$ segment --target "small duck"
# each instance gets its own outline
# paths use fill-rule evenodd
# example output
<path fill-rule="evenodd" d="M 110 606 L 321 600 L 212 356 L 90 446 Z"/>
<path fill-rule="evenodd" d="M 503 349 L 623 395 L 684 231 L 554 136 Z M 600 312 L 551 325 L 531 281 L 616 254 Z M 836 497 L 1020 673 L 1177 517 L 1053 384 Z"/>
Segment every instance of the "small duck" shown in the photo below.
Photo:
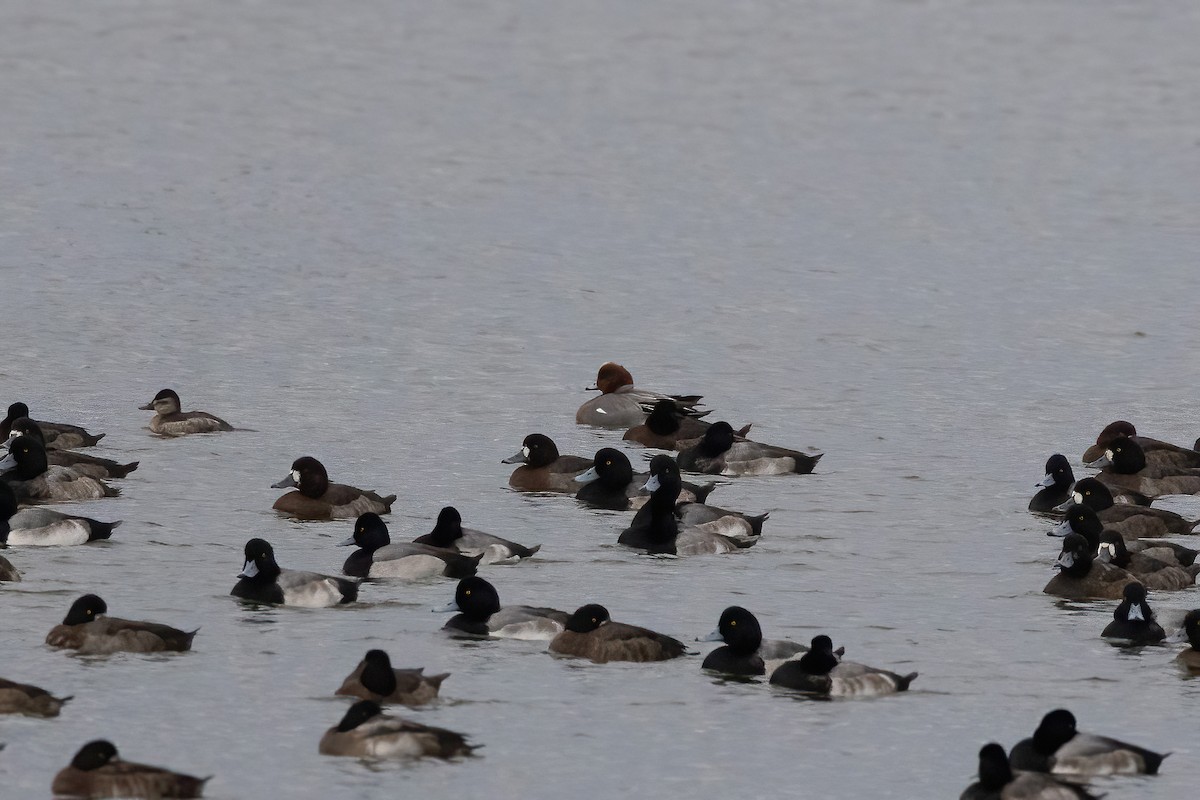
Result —
<path fill-rule="evenodd" d="M 123 464 L 119 462 L 71 450 L 52 449 L 46 451 L 48 465 L 70 468 L 77 473 L 101 480 L 123 478 L 136 469 L 140 462 L 136 461 Z M 13 423 L 10 435 L 10 441 L 24 435 L 37 439 L 45 447 L 45 438 L 38 424 L 28 418 L 20 418 Z"/>
<path fill-rule="evenodd" d="M 92 499 L 118 496 L 120 491 L 94 478 L 85 476 L 65 467 L 49 466 L 45 449 L 34 437 L 20 436 L 11 442 L 7 456 L 0 460 L 0 478 L 8 482 L 21 503 L 43 503 Z"/>
<path fill-rule="evenodd" d="M 775 475 L 793 473 L 810 474 L 823 454 L 819 453 L 812 455 L 747 440 L 737 441 L 730 423 L 721 421 L 713 424 L 696 444 L 680 452 L 678 458 L 679 467 L 685 471 L 732 476 L 755 475 Z"/>
<path fill-rule="evenodd" d="M 1172 494 L 1187 495 L 1200 494 L 1200 470 L 1160 475 L 1157 470 L 1148 470 L 1144 452 L 1134 439 L 1117 439 L 1109 446 L 1100 459 L 1086 464 L 1090 467 L 1103 469 L 1096 477 L 1112 490 L 1140 495 L 1152 499 Z"/>
<path fill-rule="evenodd" d="M 642 492 L 642 488 L 651 475 L 655 474 L 655 463 L 652 459 L 649 474 L 634 472 L 627 456 L 615 448 L 601 448 L 595 455 L 592 468 L 573 478 L 575 482 L 583 485 L 576 494 L 576 498 L 590 507 L 612 510 L 642 509 L 649 498 Z M 715 487 L 715 483 L 697 484 L 681 481 L 680 500 L 684 502 L 703 502 Z M 654 459 L 665 459 L 674 465 L 674 460 L 664 454 Z"/>
<path fill-rule="evenodd" d="M 1051 512 L 1070 498 L 1072 485 L 1075 481 L 1074 473 L 1066 457 L 1061 454 L 1053 454 L 1045 464 L 1046 476 L 1035 486 L 1041 488 L 1029 502 L 1028 510 L 1034 512 Z"/>
<path fill-rule="evenodd" d="M 1118 420 L 1106 426 L 1098 436 L 1095 444 L 1085 451 L 1081 460 L 1086 463 L 1095 461 L 1101 458 L 1106 450 L 1115 442 L 1121 439 L 1129 439 L 1135 441 L 1146 454 L 1147 459 L 1161 465 L 1169 465 L 1180 468 L 1200 468 L 1200 454 L 1195 447 L 1191 449 L 1152 438 L 1139 436 L 1133 424 L 1123 420 Z"/>
<path fill-rule="evenodd" d="M 304 571 L 283 569 L 277 564 L 272 546 L 263 539 L 255 538 L 247 542 L 244 549 L 245 561 L 237 583 L 230 592 L 232 596 L 255 602 L 314 608 L 327 607 L 354 602 L 357 598 L 358 583 L 348 579 Z"/>
<path fill-rule="evenodd" d="M 59 716 L 61 707 L 70 700 L 72 696 L 56 698 L 43 689 L 32 685 L 15 682 L 0 678 L 0 714 L 22 714 L 27 716 L 48 718 Z"/>
<path fill-rule="evenodd" d="M 54 777 L 51 788 L 53 795 L 86 798 L 199 798 L 205 784 L 212 776 L 200 778 L 157 767 L 121 760 L 113 743 L 105 740 L 95 740 L 84 745 L 75 756 L 69 766 L 59 771 Z"/>
<path fill-rule="evenodd" d="M 1192 534 L 1200 524 L 1186 519 L 1176 513 L 1157 508 L 1133 504 L 1116 504 L 1112 491 L 1096 478 L 1089 477 L 1078 480 L 1066 505 L 1079 504 L 1086 505 L 1094 511 L 1105 526 L 1116 530 L 1126 539 L 1157 537 L 1173 534 Z"/>
<path fill-rule="evenodd" d="M 685 556 L 730 553 L 753 546 L 759 539 L 747 521 L 731 517 L 724 518 L 701 525 L 681 525 L 675 514 L 680 488 L 677 471 L 664 470 L 658 475 L 652 475 L 643 488 L 652 493 L 649 502 L 635 517 L 631 525 L 620 534 L 617 543 L 653 554 Z"/>
<path fill-rule="evenodd" d="M 295 460 L 288 476 L 274 484 L 272 488 L 297 488 L 274 501 L 273 509 L 301 520 L 327 520 L 357 517 L 366 512 L 381 514 L 390 512 L 392 503 L 397 499 L 395 494 L 383 497 L 372 491 L 363 490 L 352 486 L 330 483 L 326 469 L 318 459 L 306 456 Z"/>
<path fill-rule="evenodd" d="M 72 449 L 96 445 L 106 434 L 92 435 L 81 427 L 62 423 L 55 423 L 37 420 L 36 423 L 42 431 L 48 448 L 55 449 Z M 0 423 L 0 440 L 8 439 L 13 423 L 18 419 L 31 417 L 26 403 L 18 402 L 8 406 L 7 415 Z"/>
<path fill-rule="evenodd" d="M 662 399 L 655 403 L 644 423 L 629 428 L 623 436 L 623 440 L 634 442 L 650 448 L 669 450 L 677 450 L 695 443 L 691 441 L 702 437 L 711 424 L 688 414 L 671 399 Z M 735 432 L 735 436 L 744 439 L 752 425 L 747 424 Z"/>
<path fill-rule="evenodd" d="M 98 595 L 88 594 L 75 601 L 61 624 L 54 627 L 46 637 L 46 644 L 51 647 L 76 650 L 81 654 L 109 654 L 117 652 L 137 652 L 141 653 L 171 651 L 180 652 L 190 650 L 197 630 L 187 632 L 159 623 L 126 620 L 107 616 L 107 604 Z"/>
<path fill-rule="evenodd" d="M 340 542 L 339 546 L 356 545 L 360 548 L 349 556 L 343 566 L 343 573 L 355 577 L 420 579 L 438 576 L 461 578 L 474 575 L 483 555 L 470 556 L 460 553 L 456 550 L 415 543 L 391 543 L 387 526 L 378 515 L 370 512 L 359 516 L 352 536 Z"/>
<path fill-rule="evenodd" d="M 1066 709 L 1057 709 L 1045 715 L 1032 737 L 1019 742 L 1010 750 L 1009 758 L 1012 768 L 1020 770 L 1089 776 L 1120 774 L 1156 774 L 1166 754 L 1161 754 L 1110 738 L 1078 732 L 1074 715 Z"/>
<path fill-rule="evenodd" d="M 1072 532 L 1064 540 L 1061 553 L 1054 565 L 1060 570 L 1044 587 L 1042 592 L 1071 600 L 1102 599 L 1122 599 L 1126 584 L 1136 581 L 1135 577 L 1126 571 L 1100 561 L 1095 560 L 1092 549 L 1084 535 Z"/>
<path fill-rule="evenodd" d="M 806 646 L 785 640 L 764 640 L 759 622 L 753 613 L 740 606 L 732 606 L 725 609 L 720 616 L 717 628 L 702 641 L 722 641 L 726 644 L 708 653 L 701 668 L 731 675 L 752 676 L 768 674 L 782 662 L 808 651 Z"/>
<path fill-rule="evenodd" d="M 413 542 L 456 551 L 468 555 L 482 555 L 482 564 L 513 563 L 532 556 L 540 549 L 541 545 L 527 547 L 478 530 L 463 528 L 461 514 L 453 507 L 447 506 L 440 511 L 434 529 L 429 533 L 415 539 Z"/>
<path fill-rule="evenodd" d="M 90 518 L 72 516 L 48 509 L 38 507 L 18 510 L 17 496 L 6 482 L 0 479 L 0 544 L 16 546 L 53 546 L 82 544 L 91 541 L 109 539 L 114 528 L 121 522 L 104 523 Z"/>
<path fill-rule="evenodd" d="M 763 523 L 769 518 L 769 512 L 758 515 L 749 515 L 706 504 L 703 500 L 692 500 L 687 490 L 691 485 L 681 479 L 678 463 L 668 454 L 659 454 L 650 461 L 649 475 L 645 477 L 643 486 L 654 478 L 658 478 L 658 485 L 679 483 L 684 489 L 679 494 L 674 511 L 676 518 L 685 526 L 706 526 L 710 530 L 740 541 L 749 542 L 751 536 L 756 537 L 761 535 Z M 636 527 L 649 519 L 651 512 L 645 504 L 635 516 L 631 527 Z M 707 526 L 718 521 L 722 523 L 717 526 Z M 750 537 L 746 533 L 747 524 L 750 529 Z"/>
<path fill-rule="evenodd" d="M 603 394 L 584 403 L 576 412 L 576 423 L 607 428 L 628 428 L 643 422 L 647 415 L 643 407 L 664 399 L 672 401 L 687 413 L 697 414 L 695 407 L 702 398 L 698 395 L 686 396 L 664 394 L 634 387 L 632 376 L 626 368 L 613 362 L 605 362 L 599 369 L 595 386 L 588 390 L 598 389 Z"/>
<path fill-rule="evenodd" d="M 378 704 L 369 700 L 361 700 L 350 707 L 339 724 L 326 731 L 319 743 L 319 752 L 324 755 L 366 758 L 412 758 L 428 756 L 446 759 L 470 755 L 474 747 L 466 743 L 465 737 L 455 732 L 384 714 Z"/>
<path fill-rule="evenodd" d="M 506 464 L 522 464 L 510 475 L 509 486 L 520 491 L 557 492 L 575 492 L 577 488 L 573 478 L 593 466 L 592 460 L 577 456 L 561 456 L 553 440 L 542 434 L 535 433 L 525 437 L 520 451 L 501 461 Z"/>
<path fill-rule="evenodd" d="M 197 433 L 206 433 L 235 430 L 230 424 L 211 414 L 202 411 L 182 412 L 180 398 L 174 390 L 164 389 L 157 393 L 151 402 L 140 407 L 140 410 L 154 410 L 155 414 L 150 423 L 150 430 L 156 434 L 171 437 Z"/>
<path fill-rule="evenodd" d="M 1139 552 L 1131 553 L 1122 537 L 1109 529 L 1101 534 L 1098 549 L 1098 558 L 1132 574 L 1148 588 L 1158 591 L 1178 591 L 1195 585 L 1197 576 L 1200 572 L 1200 565 L 1181 566 L 1178 561 L 1179 554 L 1164 541 L 1163 546 L 1147 547 Z M 1197 551 L 1179 547 L 1194 560 Z M 1136 542 L 1141 545 L 1147 542 Z"/>
<path fill-rule="evenodd" d="M 1176 656 L 1175 661 L 1182 667 L 1193 672 L 1200 672 L 1200 610 L 1192 610 L 1185 615 L 1182 629 L 1164 640 L 1168 643 L 1186 642 L 1190 645 Z"/>
<path fill-rule="evenodd" d="M 1125 585 L 1123 599 L 1114 612 L 1114 618 L 1101 633 L 1102 637 L 1122 640 L 1130 644 L 1137 645 L 1149 644 L 1161 641 L 1166 638 L 1165 632 L 1156 620 L 1154 614 L 1147 601 L 1147 592 L 1145 586 L 1137 582 Z"/>
<path fill-rule="evenodd" d="M 810 649 L 798 659 L 786 661 L 772 673 L 769 683 L 823 697 L 865 697 L 907 691 L 912 681 L 918 677 L 917 671 L 904 675 L 859 664 L 841 663 L 831 641 L 827 635 L 819 635 L 813 638 Z"/>
<path fill-rule="evenodd" d="M 1013 771 L 1003 747 L 997 743 L 988 743 L 979 751 L 979 780 L 968 787 L 960 796 L 960 800 L 1098 800 L 1097 796 L 1090 794 L 1081 786 L 1062 782 L 1044 773 L 1021 771 Z"/>
<path fill-rule="evenodd" d="M 501 607 L 498 593 L 492 584 L 482 578 L 468 577 L 460 581 L 456 589 L 454 602 L 440 610 L 444 612 L 459 612 L 443 626 L 443 630 L 475 636 L 529 640 L 550 640 L 563 631 L 569 618 L 569 614 L 555 609 L 526 606 L 511 606 Z"/>
<path fill-rule="evenodd" d="M 409 669 L 393 668 L 387 653 L 378 649 L 369 650 L 363 659 L 345 680 L 335 694 L 354 697 L 379 703 L 397 703 L 412 707 L 429 704 L 437 699 L 441 684 L 451 673 L 425 676 L 423 668 Z"/>
<path fill-rule="evenodd" d="M 549 644 L 549 651 L 556 654 L 586 658 L 596 663 L 606 663 L 610 661 L 646 662 L 666 660 L 686 655 L 686 646 L 678 640 L 644 628 L 612 621 L 606 608 L 597 604 L 588 604 L 577 609 L 566 622 L 564 631 L 556 636 Z"/>

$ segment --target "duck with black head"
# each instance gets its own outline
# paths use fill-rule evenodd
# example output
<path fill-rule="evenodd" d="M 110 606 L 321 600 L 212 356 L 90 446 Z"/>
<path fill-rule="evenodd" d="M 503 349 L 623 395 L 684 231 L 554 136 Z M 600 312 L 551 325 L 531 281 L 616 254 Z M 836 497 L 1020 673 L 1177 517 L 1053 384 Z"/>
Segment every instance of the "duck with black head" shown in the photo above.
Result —
<path fill-rule="evenodd" d="M 1170 534 L 1192 535 L 1200 526 L 1200 522 L 1188 520 L 1176 513 L 1163 509 L 1135 504 L 1117 503 L 1111 490 L 1096 478 L 1088 477 L 1077 481 L 1068 500 L 1055 510 L 1063 510 L 1074 504 L 1084 505 L 1094 510 L 1104 526 L 1118 531 L 1126 539 L 1166 536 Z"/>
<path fill-rule="evenodd" d="M 0 480 L 0 545 L 23 546 L 59 546 L 83 544 L 92 541 L 108 539 L 120 521 L 105 523 L 90 518 L 69 515 L 43 507 L 35 507 L 18 510 L 18 503 L 16 495 L 6 481 Z"/>
<path fill-rule="evenodd" d="M 979 753 L 978 781 L 970 785 L 960 796 L 960 800 L 1098 800 L 1097 796 L 1091 794 L 1082 786 L 1060 781 L 1047 774 L 1020 770 L 1014 771 L 1002 746 L 997 743 L 990 743 L 983 746 Z"/>
<path fill-rule="evenodd" d="M 482 555 L 482 564 L 510 564 L 532 556 L 540 550 L 541 544 L 529 547 L 477 530 L 463 527 L 460 513 L 453 506 L 445 506 L 439 513 L 434 529 L 429 533 L 416 538 L 413 542 L 453 550 L 471 556 Z"/>
<path fill-rule="evenodd" d="M 702 668 L 729 675 L 754 676 L 769 674 L 785 661 L 809 650 L 807 646 L 786 640 L 763 640 L 760 624 L 754 614 L 741 606 L 732 606 L 725 609 L 720 616 L 717 628 L 702 641 L 721 641 L 725 644 L 710 652 L 702 664 Z"/>
<path fill-rule="evenodd" d="M 165 769 L 120 759 L 114 745 L 106 740 L 95 740 L 84 745 L 75 756 L 70 765 L 59 771 L 53 779 L 51 790 L 55 796 L 94 798 L 196 798 L 201 796 L 204 785 L 211 777 L 199 778 Z"/>
<path fill-rule="evenodd" d="M 703 499 L 693 499 L 707 496 L 707 492 L 702 494 L 688 489 L 694 485 L 682 480 L 678 464 L 672 456 L 660 453 L 651 460 L 648 474 L 639 490 L 653 492 L 664 486 L 673 486 L 677 483 L 682 487 L 675 506 L 675 516 L 683 526 L 706 526 L 710 530 L 744 542 L 761 535 L 764 522 L 769 518 L 769 512 L 757 515 L 750 515 L 707 504 Z M 636 527 L 649 517 L 652 512 L 645 504 L 635 515 L 630 527 Z M 745 533 L 747 524 L 751 533 Z M 719 523 L 719 525 L 709 526 L 708 523 Z"/>
<path fill-rule="evenodd" d="M 1123 644 L 1140 645 L 1155 643 L 1167 638 L 1165 632 L 1157 620 L 1147 601 L 1147 590 L 1141 583 L 1134 582 L 1125 585 L 1123 600 L 1114 611 L 1113 619 L 1102 632 L 1102 637 L 1117 640 Z"/>
<path fill-rule="evenodd" d="M 1180 652 L 1174 660 L 1182 667 L 1192 672 L 1200 672 L 1200 610 L 1192 610 L 1185 615 L 1182 629 L 1163 641 L 1170 643 L 1188 643 L 1189 647 Z"/>
<path fill-rule="evenodd" d="M 392 543 L 387 526 L 377 514 L 367 513 L 357 518 L 352 536 L 338 543 L 340 547 L 356 545 L 358 549 L 347 558 L 343 566 L 343 573 L 355 577 L 384 578 L 399 578 L 416 580 L 440 576 L 458 578 L 474 575 L 483 555 L 470 556 L 452 549 L 411 542 Z"/>
<path fill-rule="evenodd" d="M 1148 437 L 1139 436 L 1135 426 L 1128 421 L 1118 420 L 1107 425 L 1098 436 L 1095 443 L 1086 450 L 1081 459 L 1085 463 L 1094 461 L 1102 457 L 1107 449 L 1115 442 L 1122 439 L 1133 440 L 1147 455 L 1147 459 L 1157 464 L 1186 468 L 1200 468 L 1200 455 L 1195 447 L 1191 449 Z"/>
<path fill-rule="evenodd" d="M 642 490 L 645 484 L 654 473 L 656 460 L 665 458 L 674 463 L 670 456 L 660 455 L 651 461 L 649 473 L 635 473 L 627 456 L 615 448 L 602 448 L 595 453 L 592 468 L 576 476 L 573 481 L 583 486 L 576 492 L 576 499 L 591 507 L 612 510 L 643 509 L 649 498 Z M 715 487 L 715 483 L 697 484 L 681 480 L 679 502 L 703 502 Z"/>
<path fill-rule="evenodd" d="M 377 703 L 369 700 L 361 700 L 350 707 L 338 725 L 327 730 L 320 740 L 318 751 L 323 755 L 365 758 L 405 758 L 434 757 L 446 759 L 470 755 L 475 748 L 467 743 L 464 736 L 452 731 L 385 714 Z"/>
<path fill-rule="evenodd" d="M 906 691 L 919 674 L 914 672 L 903 675 L 890 671 L 851 662 L 842 662 L 829 636 L 819 635 L 813 639 L 809 650 L 798 659 L 786 661 L 771 673 L 769 683 L 820 697 L 867 697 Z"/>
<path fill-rule="evenodd" d="M 397 703 L 412 707 L 429 704 L 437 699 L 441 684 L 450 674 L 425 675 L 423 668 L 393 668 L 387 652 L 377 649 L 371 649 L 334 694 L 342 696 L 351 696 L 379 703 Z"/>
<path fill-rule="evenodd" d="M 67 424 L 35 420 L 42 432 L 48 449 L 71 449 L 95 445 L 106 435 L 104 433 L 93 435 L 81 427 Z M 13 423 L 18 419 L 31 417 L 28 407 L 23 401 L 11 404 L 8 408 L 6 417 L 0 423 L 0 442 L 9 437 Z"/>
<path fill-rule="evenodd" d="M 738 441 L 730 424 L 722 421 L 713 424 L 695 445 L 679 452 L 678 466 L 685 471 L 731 476 L 756 475 L 805 474 L 811 473 L 823 454 L 819 453 L 810 454 L 748 440 Z"/>
<path fill-rule="evenodd" d="M 1185 566 L 1178 562 L 1180 558 L 1190 558 L 1194 562 L 1196 551 L 1166 542 L 1159 543 L 1151 540 L 1136 540 L 1129 546 L 1116 531 L 1106 530 L 1101 533 L 1097 552 L 1099 559 L 1125 570 L 1136 577 L 1148 589 L 1159 591 L 1176 591 L 1193 587 L 1200 572 L 1200 565 L 1193 563 Z M 1131 546 L 1140 548 L 1137 552 L 1130 552 Z"/>
<path fill-rule="evenodd" d="M 120 491 L 97 479 L 79 473 L 70 468 L 49 465 L 46 451 L 38 440 L 30 436 L 21 436 L 10 442 L 8 454 L 0 460 L 0 479 L 7 481 L 22 504 L 31 504 L 74 501 L 118 496 Z"/>
<path fill-rule="evenodd" d="M 689 653 L 681 641 L 645 628 L 612 621 L 606 608 L 596 603 L 579 607 L 567 620 L 564 630 L 551 640 L 548 650 L 553 654 L 585 658 L 599 664 L 613 661 L 646 662 L 669 660 Z"/>
<path fill-rule="evenodd" d="M 88 594 L 75 601 L 61 624 L 54 627 L 46 637 L 46 644 L 50 647 L 75 650 L 81 654 L 109 654 L 117 652 L 181 652 L 190 650 L 198 629 L 187 632 L 159 623 L 129 620 L 107 616 L 107 604 L 98 595 Z"/>
<path fill-rule="evenodd" d="M 102 480 L 123 478 L 138 467 L 139 461 L 123 463 L 71 450 L 46 449 L 48 465 L 67 467 L 77 473 Z M 9 438 L 10 442 L 21 436 L 29 436 L 40 441 L 45 448 L 44 435 L 37 423 L 27 418 L 20 418 L 13 423 Z"/>
<path fill-rule="evenodd" d="M 445 612 L 458 612 L 442 628 L 457 635 L 528 640 L 550 640 L 563 631 L 569 618 L 567 613 L 552 608 L 518 605 L 501 607 L 497 590 L 490 582 L 478 577 L 468 577 L 460 581 L 456 589 L 454 602 L 438 610 Z"/>
<path fill-rule="evenodd" d="M 554 441 L 543 434 L 535 433 L 525 436 L 520 451 L 500 462 L 507 464 L 520 464 L 510 476 L 509 485 L 514 489 L 522 491 L 551 492 L 574 492 L 578 489 L 573 479 L 593 465 L 592 459 L 569 455 L 561 455 Z"/>
<path fill-rule="evenodd" d="M 644 407 L 660 400 L 670 400 L 686 414 L 699 415 L 706 412 L 697 412 L 696 407 L 702 398 L 698 395 L 670 395 L 635 387 L 632 376 L 624 366 L 611 362 L 606 362 L 599 367 L 595 388 L 603 393 L 582 404 L 576 413 L 576 423 L 607 428 L 628 428 L 642 423 L 648 417 Z"/>
<path fill-rule="evenodd" d="M 663 399 L 654 403 L 644 423 L 629 428 L 623 436 L 623 440 L 634 442 L 650 448 L 669 450 L 678 450 L 694 444 L 694 440 L 701 438 L 712 424 L 686 413 L 685 409 L 670 399 Z M 735 436 L 743 440 L 752 426 L 747 424 L 735 432 Z"/>
<path fill-rule="evenodd" d="M 1161 754 L 1111 738 L 1078 732 L 1074 715 L 1066 709 L 1057 709 L 1046 714 L 1032 736 L 1017 743 L 1010 752 L 1009 759 L 1013 768 L 1026 771 L 1087 776 L 1122 774 L 1156 774 L 1163 760 L 1168 754 Z"/>
<path fill-rule="evenodd" d="M 1072 468 L 1066 457 L 1061 454 L 1054 454 L 1047 461 L 1045 465 L 1046 474 L 1036 487 L 1040 489 L 1029 502 L 1028 511 L 1044 513 L 1052 512 L 1060 505 L 1069 499 L 1075 479 Z"/>
<path fill-rule="evenodd" d="M 221 419 L 209 413 L 200 411 L 182 412 L 179 395 L 173 389 L 163 389 L 155 395 L 152 401 L 140 407 L 140 410 L 154 410 L 155 414 L 149 425 L 151 431 L 161 436 L 173 437 L 197 433 L 208 433 L 234 430 L 233 426 Z"/>
<path fill-rule="evenodd" d="M 1137 581 L 1133 575 L 1115 566 L 1096 560 L 1095 550 L 1083 535 L 1072 532 L 1064 539 L 1061 552 L 1054 565 L 1059 571 L 1044 587 L 1042 592 L 1071 600 L 1102 599 L 1122 599 L 1126 584 Z"/>
<path fill-rule="evenodd" d="M 1152 500 L 1167 495 L 1189 495 L 1200 494 L 1200 469 L 1191 468 L 1165 474 L 1148 466 L 1144 451 L 1133 439 L 1118 439 L 1107 448 L 1101 458 L 1085 466 L 1102 469 L 1095 477 L 1112 491 L 1143 496 Z"/>
<path fill-rule="evenodd" d="M 378 514 L 389 513 L 397 495 L 381 496 L 373 491 L 359 489 L 353 486 L 331 483 L 324 465 L 315 458 L 306 456 L 295 460 L 288 475 L 277 483 L 272 484 L 272 488 L 295 488 L 276 500 L 272 509 L 301 520 L 325 520 L 355 518 L 364 513 L 371 512 Z"/>
<path fill-rule="evenodd" d="M 272 546 L 260 537 L 247 541 L 244 550 L 245 562 L 238 581 L 230 592 L 232 596 L 253 602 L 314 608 L 327 607 L 354 602 L 358 593 L 358 581 L 299 570 L 283 569 L 277 564 Z"/>

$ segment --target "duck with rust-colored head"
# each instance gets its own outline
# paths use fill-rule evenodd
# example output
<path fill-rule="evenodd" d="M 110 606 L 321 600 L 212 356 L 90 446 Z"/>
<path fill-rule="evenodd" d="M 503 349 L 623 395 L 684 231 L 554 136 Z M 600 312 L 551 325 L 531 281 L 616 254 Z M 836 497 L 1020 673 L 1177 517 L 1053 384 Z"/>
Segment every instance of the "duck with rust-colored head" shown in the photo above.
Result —
<path fill-rule="evenodd" d="M 595 388 L 603 394 L 584 403 L 576 412 L 576 423 L 607 428 L 628 428 L 642 423 L 648 415 L 643 406 L 651 405 L 661 400 L 670 400 L 686 414 L 697 415 L 696 407 L 701 399 L 700 395 L 670 395 L 635 387 L 631 373 L 623 366 L 612 362 L 607 362 L 599 368 Z"/>

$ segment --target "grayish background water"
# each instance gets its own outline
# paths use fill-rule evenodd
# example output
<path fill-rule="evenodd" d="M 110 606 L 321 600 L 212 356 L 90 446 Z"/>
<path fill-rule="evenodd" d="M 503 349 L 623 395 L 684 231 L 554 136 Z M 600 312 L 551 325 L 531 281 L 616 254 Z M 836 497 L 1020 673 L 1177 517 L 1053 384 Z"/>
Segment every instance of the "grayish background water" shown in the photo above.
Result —
<path fill-rule="evenodd" d="M 1105 422 L 1127 417 L 1147 434 L 1188 443 L 1196 437 L 1200 86 L 1200 15 L 1190 3 L 957 2 L 453 2 L 4 2 L 0 39 L 0 267 L 4 279 L 2 403 L 25 399 L 36 414 L 108 431 L 102 452 L 142 460 L 119 498 L 80 506 L 88 515 L 126 520 L 108 545 L 9 554 L 27 580 L 4 588 L 3 674 L 77 696 L 57 721 L 0 719 L 4 796 L 37 797 L 84 740 L 109 736 L 128 758 L 214 775 L 209 796 L 587 796 L 647 790 L 658 796 L 954 797 L 972 778 L 980 744 L 1025 737 L 1050 707 L 1071 706 L 1083 727 L 1174 752 L 1158 778 L 1100 782 L 1114 797 L 1175 798 L 1194 792 L 1197 683 L 1179 676 L 1169 647 L 1123 653 L 1098 639 L 1112 604 L 1061 605 L 1041 593 L 1056 546 L 1023 508 L 1051 452 L 1077 457 Z M 698 657 L 655 665 L 590 665 L 550 658 L 539 643 L 459 643 L 438 633 L 454 583 L 365 586 L 354 608 L 251 610 L 228 598 L 246 538 L 269 538 L 285 566 L 337 571 L 350 523 L 294 524 L 273 515 L 274 483 L 300 454 L 319 456 L 337 480 L 402 495 L 389 521 L 396 538 L 426 533 L 441 505 L 456 504 L 468 524 L 545 548 L 533 563 L 484 570 L 506 602 L 571 607 L 598 600 L 620 618 L 689 639 L 709 633 L 727 604 L 755 610 L 770 637 L 830 633 L 855 659 L 922 673 L 910 694 L 873 701 L 818 703 L 701 674 Z M 759 546 L 735 556 L 661 562 L 613 547 L 625 515 L 579 510 L 571 499 L 510 493 L 501 460 L 536 430 L 581 455 L 620 437 L 572 424 L 597 366 L 620 360 L 646 387 L 704 393 L 717 418 L 753 422 L 761 440 L 827 451 L 817 475 L 727 481 L 713 501 L 773 515 Z M 456 764 L 378 765 L 316 756 L 316 741 L 346 707 L 329 695 L 366 649 L 379 645 L 399 664 L 451 671 L 440 705 L 411 715 L 471 734 L 483 757 Z M 40 644 L 77 594 L 98 590 L 116 615 L 202 628 L 190 655 L 72 658 Z M 140 406 L 163 386 L 251 431 L 174 441 L 151 438 Z M 1191 593 L 1151 598 L 1167 622 L 1198 603 Z"/>

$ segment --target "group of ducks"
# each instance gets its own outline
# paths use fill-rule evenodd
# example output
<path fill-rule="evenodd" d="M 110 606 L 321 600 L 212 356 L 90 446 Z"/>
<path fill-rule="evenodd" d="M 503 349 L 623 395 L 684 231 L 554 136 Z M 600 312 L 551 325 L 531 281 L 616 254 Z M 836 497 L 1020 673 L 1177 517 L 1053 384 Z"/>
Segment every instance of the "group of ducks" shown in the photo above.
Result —
<path fill-rule="evenodd" d="M 1200 609 L 1187 613 L 1182 631 L 1168 638 L 1147 601 L 1147 590 L 1176 591 L 1195 586 L 1200 567 L 1196 562 L 1197 551 L 1164 537 L 1195 533 L 1200 523 L 1150 505 L 1153 500 L 1170 494 L 1200 494 L 1200 439 L 1192 449 L 1138 435 L 1133 424 L 1119 420 L 1106 426 L 1082 458 L 1084 466 L 1100 470 L 1096 475 L 1076 480 L 1070 461 L 1060 453 L 1048 458 L 1045 474 L 1027 508 L 1032 512 L 1054 516 L 1059 521 L 1047 535 L 1065 537 L 1055 566 L 1058 572 L 1045 586 L 1044 593 L 1072 600 L 1121 600 L 1101 635 L 1123 646 L 1169 641 L 1190 643 L 1175 659 L 1185 670 L 1200 671 Z M 1092 776 L 1118 774 L 1155 774 L 1166 755 L 1114 739 L 1077 732 L 1075 718 L 1068 710 L 1058 709 L 1046 714 L 1031 738 L 1019 742 L 1007 755 L 998 743 L 989 743 L 979 751 L 979 780 L 962 794 L 963 800 L 984 800 L 988 798 L 1025 798 L 1045 800 L 1092 797 L 1084 783 Z"/>

